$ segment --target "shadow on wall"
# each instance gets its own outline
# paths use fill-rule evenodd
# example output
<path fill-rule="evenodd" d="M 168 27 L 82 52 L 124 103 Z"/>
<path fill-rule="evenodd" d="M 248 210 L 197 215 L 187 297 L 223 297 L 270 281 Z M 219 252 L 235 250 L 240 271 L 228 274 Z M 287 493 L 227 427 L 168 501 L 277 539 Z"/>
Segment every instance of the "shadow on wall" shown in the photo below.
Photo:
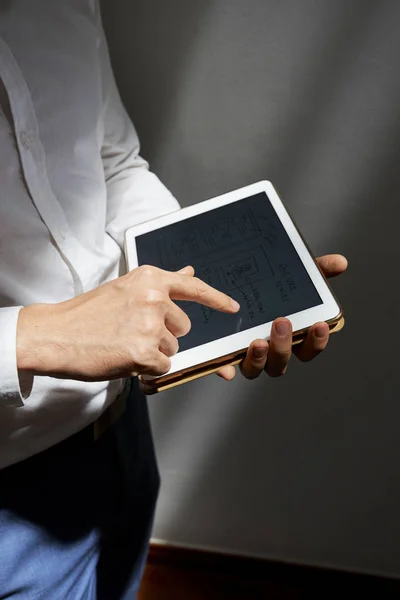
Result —
<path fill-rule="evenodd" d="M 101 5 L 105 29 L 108 36 L 114 71 L 123 100 L 138 130 L 142 143 L 142 155 L 151 160 L 155 155 L 174 110 L 175 99 L 181 83 L 181 78 L 192 48 L 196 45 L 196 38 L 206 25 L 209 7 L 214 0 L 203 0 L 199 2 L 189 2 L 185 0 L 171 0 L 167 2 L 156 0 L 121 0 L 112 3 L 102 0 Z"/>
<path fill-rule="evenodd" d="M 288 377 L 277 381 L 269 379 L 231 384 L 215 381 L 210 395 L 210 382 L 205 380 L 150 400 L 158 452 L 165 485 L 159 506 L 155 535 L 162 539 L 231 551 L 243 550 L 248 554 L 399 576 L 400 480 L 397 467 L 399 449 L 400 389 L 397 367 L 399 330 L 398 309 L 391 292 L 382 296 L 382 276 L 390 290 L 392 283 L 390 272 L 398 262 L 397 221 L 386 215 L 384 220 L 378 198 L 385 198 L 385 211 L 399 216 L 400 173 L 396 164 L 399 146 L 392 145 L 392 160 L 380 164 L 380 173 L 368 178 L 358 200 L 369 205 L 366 218 L 352 224 L 348 240 L 342 239 L 341 247 L 352 258 L 349 274 L 334 286 L 346 308 L 347 326 L 331 343 L 327 353 L 310 366 L 292 362 Z M 380 332 L 379 318 L 391 328 Z M 400 143 L 400 126 L 395 137 Z"/>
<path fill-rule="evenodd" d="M 349 274 L 333 284 L 347 315 L 347 325 L 324 356 L 308 367 L 294 362 L 286 379 L 227 384 L 213 377 L 150 400 L 164 485 L 155 528 L 155 537 L 246 553 L 399 575 L 400 521 L 400 483 L 394 459 L 399 453 L 400 380 L 396 377 L 399 333 L 397 299 L 394 292 L 399 255 L 398 236 L 400 178 L 398 165 L 400 153 L 400 78 L 398 73 L 400 4 L 390 0 L 380 3 L 358 0 L 286 2 L 209 0 L 200 2 L 124 1 L 103 4 L 118 84 L 143 141 L 143 156 L 158 159 L 161 178 L 174 189 L 203 198 L 267 176 L 278 185 L 296 221 L 317 253 L 339 249 L 350 258 Z M 176 98 L 183 92 L 187 67 L 198 52 L 204 55 L 204 64 L 197 58 L 183 114 L 176 114 Z M 387 331 L 377 330 L 377 317 L 383 315 Z"/>

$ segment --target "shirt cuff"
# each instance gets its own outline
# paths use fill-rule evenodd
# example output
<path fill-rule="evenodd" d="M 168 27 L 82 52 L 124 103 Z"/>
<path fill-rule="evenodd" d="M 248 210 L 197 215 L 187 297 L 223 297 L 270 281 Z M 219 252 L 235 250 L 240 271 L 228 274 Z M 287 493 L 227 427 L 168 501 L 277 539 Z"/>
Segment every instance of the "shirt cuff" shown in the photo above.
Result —
<path fill-rule="evenodd" d="M 17 326 L 19 313 L 22 307 L 14 307 L 0 308 L 0 406 L 14 407 L 23 406 L 24 402 L 17 366 L 17 346 L 16 342 L 17 334 Z"/>

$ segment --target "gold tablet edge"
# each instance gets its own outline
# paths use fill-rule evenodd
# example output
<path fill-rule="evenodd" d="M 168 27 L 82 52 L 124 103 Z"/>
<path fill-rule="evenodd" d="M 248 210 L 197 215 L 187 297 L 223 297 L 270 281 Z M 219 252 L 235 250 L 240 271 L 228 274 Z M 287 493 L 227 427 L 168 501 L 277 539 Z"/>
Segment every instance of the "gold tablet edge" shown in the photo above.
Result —
<path fill-rule="evenodd" d="M 187 369 L 149 381 L 143 380 L 140 376 L 139 379 L 142 391 L 147 395 L 152 395 L 198 379 L 215 373 L 223 366 L 235 366 L 239 364 L 245 356 L 247 349 L 242 349 L 219 359 L 206 362 L 202 364 L 187 368 Z M 342 312 L 337 317 L 327 322 L 330 328 L 330 335 L 339 332 L 344 327 L 345 321 Z M 303 341 L 309 328 L 296 332 L 293 338 L 293 345 L 297 345 Z"/>

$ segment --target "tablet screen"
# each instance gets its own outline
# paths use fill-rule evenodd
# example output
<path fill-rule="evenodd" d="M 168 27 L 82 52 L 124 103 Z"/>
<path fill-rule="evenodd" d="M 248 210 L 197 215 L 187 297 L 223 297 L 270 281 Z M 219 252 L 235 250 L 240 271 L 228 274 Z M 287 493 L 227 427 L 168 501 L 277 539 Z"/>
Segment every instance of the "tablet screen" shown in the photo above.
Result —
<path fill-rule="evenodd" d="M 180 352 L 271 321 L 278 317 L 286 316 L 322 304 L 322 301 L 265 192 L 261 193 L 136 237 L 137 252 L 139 265 L 148 264 L 167 270 L 176 271 L 187 265 L 193 265 L 197 277 L 234 298 L 242 307 L 236 315 L 227 315 L 192 302 L 177 302 L 191 319 L 192 328 L 188 335 L 179 340 Z"/>

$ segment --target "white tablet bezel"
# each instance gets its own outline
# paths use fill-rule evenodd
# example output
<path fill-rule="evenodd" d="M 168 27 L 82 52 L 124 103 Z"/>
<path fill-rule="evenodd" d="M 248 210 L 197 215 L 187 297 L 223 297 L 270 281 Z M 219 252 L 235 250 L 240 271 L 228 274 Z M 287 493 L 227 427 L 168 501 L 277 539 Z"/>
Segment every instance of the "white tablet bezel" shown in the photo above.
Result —
<path fill-rule="evenodd" d="M 328 322 L 333 320 L 341 314 L 341 309 L 289 215 L 271 182 L 267 181 L 261 181 L 222 195 L 176 211 L 129 228 L 125 234 L 125 253 L 127 265 L 129 271 L 139 267 L 135 239 L 136 237 L 149 232 L 254 195 L 261 192 L 265 192 L 289 237 L 321 298 L 322 304 L 300 312 L 285 316 L 291 321 L 294 333 L 305 330 L 315 322 L 324 321 Z M 248 347 L 253 340 L 259 338 L 269 339 L 271 331 L 272 321 L 181 352 L 171 358 L 171 368 L 168 375 L 200 365 L 240 351 Z"/>

